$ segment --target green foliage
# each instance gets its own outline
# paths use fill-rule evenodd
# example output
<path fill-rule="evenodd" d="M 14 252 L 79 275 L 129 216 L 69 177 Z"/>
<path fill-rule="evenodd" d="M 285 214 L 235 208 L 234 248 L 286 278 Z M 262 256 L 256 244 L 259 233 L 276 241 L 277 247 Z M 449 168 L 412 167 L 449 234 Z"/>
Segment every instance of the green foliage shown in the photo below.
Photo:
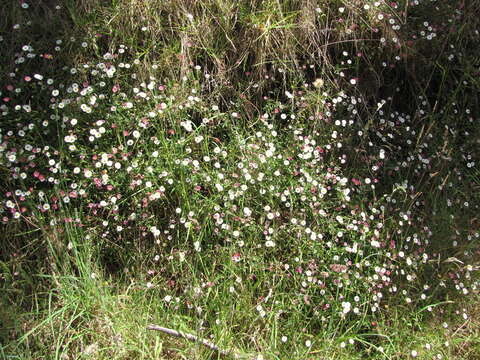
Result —
<path fill-rule="evenodd" d="M 265 359 L 477 359 L 480 355 L 478 316 L 479 197 L 478 56 L 478 2 L 401 1 L 397 2 L 287 1 L 161 1 L 117 0 L 109 2 L 85 1 L 9 3 L 0 22 L 0 42 L 6 53 L 0 61 L 0 190 L 2 238 L 0 244 L 0 357 L 11 359 L 211 359 L 219 356 L 199 344 L 146 331 L 147 324 L 154 323 L 209 339 L 223 349 L 232 349 L 246 358 Z"/>

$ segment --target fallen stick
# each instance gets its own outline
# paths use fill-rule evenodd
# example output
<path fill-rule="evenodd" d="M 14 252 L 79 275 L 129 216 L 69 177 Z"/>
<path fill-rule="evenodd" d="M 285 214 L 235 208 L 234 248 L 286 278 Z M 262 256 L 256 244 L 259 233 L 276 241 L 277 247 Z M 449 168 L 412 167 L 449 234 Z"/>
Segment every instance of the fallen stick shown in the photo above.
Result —
<path fill-rule="evenodd" d="M 147 326 L 147 330 L 153 330 L 162 332 L 172 336 L 184 338 L 193 342 L 197 342 L 215 351 L 224 356 L 230 355 L 237 359 L 241 357 L 239 354 L 233 351 L 229 350 L 222 349 L 213 343 L 207 340 L 188 333 L 184 333 L 179 331 L 163 327 L 156 325 L 152 324 Z"/>

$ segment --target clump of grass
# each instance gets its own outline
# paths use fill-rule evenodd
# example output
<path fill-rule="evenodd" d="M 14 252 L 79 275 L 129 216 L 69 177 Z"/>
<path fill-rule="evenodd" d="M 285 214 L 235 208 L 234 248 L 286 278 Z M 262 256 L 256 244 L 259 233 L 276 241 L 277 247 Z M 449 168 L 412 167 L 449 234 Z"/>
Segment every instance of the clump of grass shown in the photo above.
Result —
<path fill-rule="evenodd" d="M 415 71 L 411 68 L 404 68 L 400 62 L 403 57 L 406 64 L 412 56 L 418 56 L 423 44 L 411 46 L 412 41 L 423 43 L 425 37 L 442 36 L 433 30 L 419 38 L 415 27 L 432 7 L 422 2 L 416 5 L 397 3 L 374 2 L 345 4 L 337 0 L 319 3 L 311 1 L 291 2 L 264 1 L 259 3 L 251 1 L 225 2 L 210 1 L 204 2 L 177 1 L 167 3 L 159 1 L 146 2 L 117 1 L 110 6 L 93 6 L 91 2 L 85 1 L 78 6 L 69 8 L 81 32 L 88 31 L 91 38 L 97 38 L 97 48 L 104 52 L 113 50 L 121 44 L 127 45 L 134 56 L 142 58 L 144 64 L 159 63 L 161 75 L 179 79 L 183 77 L 191 67 L 198 65 L 220 85 L 213 93 L 225 103 L 243 93 L 257 104 L 262 102 L 262 97 L 269 91 L 274 91 L 278 96 L 292 85 L 322 77 L 338 88 L 343 83 L 338 75 L 346 73 L 341 69 L 350 68 L 350 77 L 359 79 L 366 99 L 375 98 L 384 91 L 388 83 L 395 82 L 398 87 L 403 80 L 404 95 L 411 91 L 410 87 L 418 77 L 417 72 L 428 71 L 423 67 Z M 340 56 L 345 50 L 354 57 L 349 67 Z M 454 16 L 449 5 L 438 8 L 438 13 Z M 276 76 L 278 86 L 270 87 L 266 77 Z M 386 74 L 377 64 L 398 68 Z M 402 31 L 407 20 L 415 24 Z M 206 85 L 211 91 L 211 81 L 206 81 Z M 416 84 L 423 89 L 422 82 Z M 427 58 L 424 64 L 432 62 Z M 284 91 L 276 92 L 279 87 Z"/>

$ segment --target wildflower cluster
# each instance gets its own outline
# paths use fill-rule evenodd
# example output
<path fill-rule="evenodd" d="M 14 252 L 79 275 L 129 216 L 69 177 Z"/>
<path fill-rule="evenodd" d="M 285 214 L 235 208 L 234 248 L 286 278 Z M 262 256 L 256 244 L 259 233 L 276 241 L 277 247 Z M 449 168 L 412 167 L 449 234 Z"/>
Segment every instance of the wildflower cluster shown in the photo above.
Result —
<path fill-rule="evenodd" d="M 147 289 L 160 292 L 166 308 L 199 316 L 212 328 L 221 322 L 207 303 L 216 289 L 225 288 L 224 302 L 234 304 L 244 293 L 253 294 L 250 319 L 265 324 L 275 320 L 285 324 L 293 313 L 305 328 L 348 331 L 366 323 L 370 331 L 391 305 L 433 311 L 439 295 L 445 288 L 465 296 L 477 290 L 478 223 L 472 219 L 480 203 L 467 192 L 478 187 L 478 112 L 469 87 L 479 89 L 473 78 L 456 80 L 456 70 L 444 80 L 458 85 L 458 91 L 465 91 L 465 104 L 459 104 L 457 96 L 448 97 L 441 87 L 437 98 L 430 93 L 412 96 L 413 105 L 400 108 L 398 99 L 406 89 L 399 86 L 372 100 L 364 91 L 361 68 L 370 61 L 361 52 L 346 44 L 330 78 L 322 75 L 262 98 L 262 107 L 253 111 L 245 106 L 245 97 L 227 103 L 217 96 L 225 81 L 193 61 L 179 80 L 158 76 L 160 64 L 150 64 L 147 72 L 128 46 L 118 44 L 100 56 L 60 69 L 48 66 L 54 56 L 27 43 L 20 45 L 13 60 L 13 68 L 1 90 L 0 164 L 3 174 L 0 214 L 2 226 L 33 228 L 49 233 L 63 224 L 74 227 L 120 258 L 133 251 L 131 244 L 145 250 L 149 271 L 138 276 Z M 408 48 L 424 40 L 437 45 L 451 39 L 439 33 L 462 20 L 462 9 L 456 9 L 451 17 L 406 27 L 407 12 L 398 3 L 368 2 L 338 9 L 339 18 L 357 10 L 382 29 L 379 44 L 397 49 L 399 54 L 381 63 L 387 78 L 408 62 Z M 95 50 L 95 42 L 71 39 L 52 42 L 50 52 L 60 54 L 66 41 L 86 52 Z M 467 62 L 452 42 L 438 61 Z M 273 89 L 285 70 L 272 68 L 263 79 Z M 420 16 L 427 0 L 409 3 Z M 322 72 L 312 64 L 305 64 L 305 80 L 313 70 Z M 462 216 L 444 214 L 454 206 Z M 341 342 L 341 348 L 355 344 L 352 339 Z M 435 217 L 444 219 L 446 225 L 432 222 Z M 290 339 L 283 334 L 281 342 L 288 345 Z M 349 35 L 357 28 L 348 25 Z M 313 342 L 302 340 L 309 349 Z"/>

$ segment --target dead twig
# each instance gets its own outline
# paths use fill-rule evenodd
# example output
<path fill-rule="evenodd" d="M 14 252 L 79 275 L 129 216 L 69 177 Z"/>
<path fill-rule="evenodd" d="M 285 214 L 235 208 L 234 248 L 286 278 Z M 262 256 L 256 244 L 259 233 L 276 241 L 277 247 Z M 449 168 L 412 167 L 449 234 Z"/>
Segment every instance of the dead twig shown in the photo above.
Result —
<path fill-rule="evenodd" d="M 241 355 L 231 350 L 226 350 L 219 347 L 213 343 L 205 339 L 192 334 L 186 333 L 171 329 L 152 324 L 147 326 L 147 330 L 153 330 L 162 332 L 172 336 L 184 338 L 193 342 L 200 343 L 205 346 L 224 356 L 230 355 L 237 359 L 241 358 Z"/>

